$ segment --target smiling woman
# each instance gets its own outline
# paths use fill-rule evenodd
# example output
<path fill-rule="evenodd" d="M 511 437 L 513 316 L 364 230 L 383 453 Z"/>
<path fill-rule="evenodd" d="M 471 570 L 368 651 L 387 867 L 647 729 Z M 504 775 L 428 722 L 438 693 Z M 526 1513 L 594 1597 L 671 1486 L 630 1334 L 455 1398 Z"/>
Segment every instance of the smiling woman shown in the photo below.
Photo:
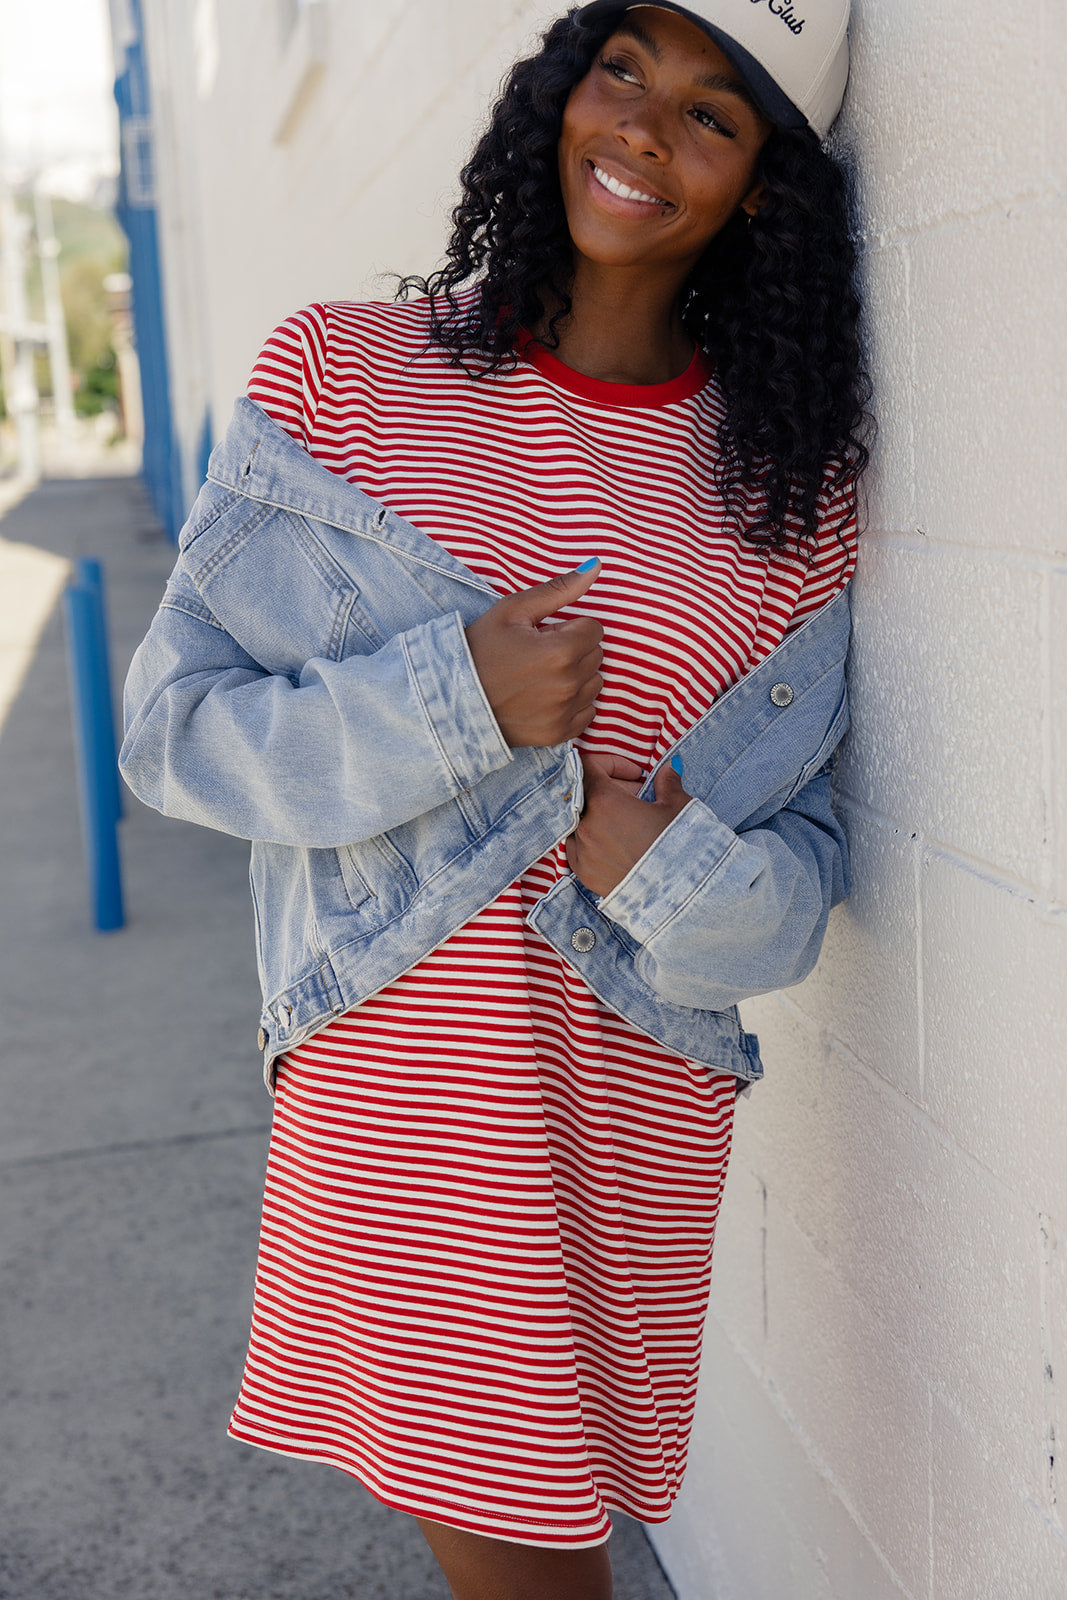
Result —
<path fill-rule="evenodd" d="M 666 12 L 651 21 L 652 32 L 629 15 L 623 18 L 592 69 L 569 96 L 564 112 L 559 149 L 561 185 L 572 237 L 575 229 L 573 174 L 577 162 L 583 167 L 595 164 L 579 147 L 591 141 L 603 144 L 611 164 L 629 158 L 635 166 L 632 179 L 658 184 L 655 194 L 641 197 L 661 206 L 673 229 L 680 216 L 696 235 L 689 243 L 690 265 L 740 205 L 750 216 L 758 209 L 755 163 L 771 128 L 721 51 L 682 17 Z M 658 192 L 665 186 L 677 191 L 673 197 Z"/>
<path fill-rule="evenodd" d="M 756 0 L 703 0 L 691 7 L 587 5 L 549 27 L 539 53 L 515 66 L 467 168 L 444 268 L 402 284 L 400 304 L 312 304 L 270 336 L 187 528 L 169 592 L 130 672 L 123 768 L 135 791 L 159 808 L 251 838 L 263 1001 L 261 1042 L 276 1101 L 249 1354 L 230 1432 L 260 1447 L 333 1463 L 420 1523 L 458 1600 L 608 1600 L 610 1509 L 665 1521 L 684 1475 L 715 1229 L 738 1090 L 761 1076 L 757 1041 L 739 1025 L 737 1000 L 802 979 L 816 960 L 830 906 L 847 892 L 847 848 L 830 803 L 829 760 L 847 722 L 843 675 L 865 413 L 844 176 L 819 145 L 844 92 L 846 0 L 809 0 L 803 28 Z"/>
<path fill-rule="evenodd" d="M 800 33 L 771 5 L 742 0 L 704 7 L 630 6 L 599 0 L 560 20 L 546 33 L 541 54 L 516 64 L 464 174 L 447 263 L 431 280 L 405 279 L 405 286 L 434 296 L 429 313 L 433 338 L 466 370 L 486 374 L 508 367 L 517 344 L 532 329 L 569 367 L 618 381 L 648 383 L 677 370 L 687 350 L 712 356 L 726 413 L 709 466 L 730 510 L 739 509 L 747 537 L 781 546 L 797 538 L 811 546 L 821 519 L 820 496 L 855 484 L 867 462 L 867 385 L 862 373 L 846 174 L 819 144 L 836 116 L 847 81 L 847 4 L 815 0 Z M 613 246 L 602 207 L 592 209 L 592 173 L 563 172 L 571 107 L 615 95 L 618 121 L 602 124 L 588 159 L 599 153 L 608 177 L 637 176 L 657 200 L 683 201 L 682 215 L 650 208 L 668 241 L 674 220 L 687 227 L 686 196 L 661 192 L 682 178 L 698 141 L 697 184 L 715 184 L 722 146 L 759 144 L 755 172 L 685 275 L 625 264 L 634 234 L 617 225 Z M 598 215 L 600 247 L 623 252 L 599 271 L 571 229 L 584 225 L 568 195 L 584 194 L 588 215 Z M 642 118 L 663 114 L 662 94 L 673 86 L 673 128 L 642 128 Z M 460 307 L 453 292 L 480 278 L 480 294 Z M 679 54 L 691 49 L 690 81 L 678 84 Z M 595 284 L 600 308 L 588 309 L 589 286 Z"/>
<path fill-rule="evenodd" d="M 559 178 L 574 260 L 571 326 L 559 347 L 567 363 L 582 371 L 583 354 L 574 346 L 574 330 L 601 321 L 590 296 L 606 292 L 625 298 L 633 361 L 642 369 L 631 381 L 652 382 L 674 373 L 651 370 L 657 362 L 682 371 L 692 355 L 693 341 L 682 326 L 680 291 L 714 237 L 739 213 L 751 218 L 758 211 L 763 192 L 756 165 L 771 128 L 724 54 L 698 26 L 676 13 L 646 7 L 647 25 L 628 12 L 565 104 L 559 145 Z"/>

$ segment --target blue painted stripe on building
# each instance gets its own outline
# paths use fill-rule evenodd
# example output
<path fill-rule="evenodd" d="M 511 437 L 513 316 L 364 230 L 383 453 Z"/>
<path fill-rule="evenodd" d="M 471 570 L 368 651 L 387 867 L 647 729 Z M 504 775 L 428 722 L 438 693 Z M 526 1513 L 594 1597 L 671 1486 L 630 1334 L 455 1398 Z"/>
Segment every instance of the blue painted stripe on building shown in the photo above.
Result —
<path fill-rule="evenodd" d="M 145 434 L 142 473 L 154 507 L 172 539 L 176 539 L 185 514 L 180 451 L 172 414 L 158 223 L 155 201 L 155 152 L 140 0 L 128 0 L 130 19 L 136 31 L 136 39 L 125 46 L 125 67 L 113 86 L 120 120 L 121 162 L 117 217 L 129 240 L 133 323 L 141 374 Z"/>

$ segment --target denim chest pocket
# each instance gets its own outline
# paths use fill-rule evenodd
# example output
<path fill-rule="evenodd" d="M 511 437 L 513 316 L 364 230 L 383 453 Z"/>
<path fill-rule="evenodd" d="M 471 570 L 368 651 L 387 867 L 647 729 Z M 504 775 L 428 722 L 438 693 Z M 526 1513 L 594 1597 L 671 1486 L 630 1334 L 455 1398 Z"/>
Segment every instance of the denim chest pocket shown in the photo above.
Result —
<path fill-rule="evenodd" d="M 847 692 L 843 683 L 834 713 L 819 744 L 812 754 L 807 758 L 782 804 L 787 804 L 818 774 L 827 767 L 834 752 L 848 728 L 848 707 Z"/>
<path fill-rule="evenodd" d="M 186 548 L 185 560 L 194 584 L 213 615 L 250 656 L 267 670 L 297 678 L 308 660 L 316 658 L 338 660 L 346 655 L 376 649 L 383 643 L 359 604 L 359 590 L 349 573 L 333 558 L 302 517 L 267 504 L 242 503 L 199 532 Z"/>
<path fill-rule="evenodd" d="M 790 780 L 743 819 L 746 829 L 759 826 L 792 802 L 805 786 L 830 765 L 832 755 L 848 727 L 848 708 L 847 693 L 842 685 L 840 697 L 831 720 L 816 746 Z"/>

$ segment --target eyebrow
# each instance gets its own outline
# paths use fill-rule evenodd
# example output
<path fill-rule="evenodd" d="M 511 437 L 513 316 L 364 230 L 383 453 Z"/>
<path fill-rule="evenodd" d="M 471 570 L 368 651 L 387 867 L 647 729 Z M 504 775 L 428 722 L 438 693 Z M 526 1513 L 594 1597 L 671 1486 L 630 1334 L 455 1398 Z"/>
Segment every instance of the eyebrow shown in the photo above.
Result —
<path fill-rule="evenodd" d="M 693 80 L 696 87 L 703 88 L 715 92 L 728 92 L 738 97 L 757 115 L 763 115 L 746 85 L 738 78 L 720 72 L 698 76 Z M 627 15 L 619 23 L 616 32 L 630 35 L 643 47 L 658 66 L 662 61 L 662 51 L 655 40 L 641 24 Z"/>

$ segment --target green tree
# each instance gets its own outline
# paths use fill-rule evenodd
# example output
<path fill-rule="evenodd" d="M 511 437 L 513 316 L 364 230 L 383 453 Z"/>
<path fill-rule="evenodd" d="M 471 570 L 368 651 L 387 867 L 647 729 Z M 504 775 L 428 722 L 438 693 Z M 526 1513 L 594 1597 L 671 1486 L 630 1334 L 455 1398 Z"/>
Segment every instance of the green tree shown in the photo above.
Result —
<path fill-rule="evenodd" d="M 72 375 L 75 384 L 74 407 L 82 415 L 93 415 L 108 407 L 114 408 L 117 398 L 117 371 L 112 339 L 112 325 L 103 280 L 110 274 L 127 270 L 127 240 L 111 213 L 103 208 L 57 198 L 52 201 L 54 226 L 60 249 L 58 261 Z M 32 316 L 43 318 L 43 301 L 39 274 L 35 265 L 29 276 L 28 293 Z M 36 360 L 38 387 L 41 394 L 51 394 L 51 379 L 46 356 L 42 353 Z M 24 198 L 21 203 L 31 215 L 32 203 Z"/>

